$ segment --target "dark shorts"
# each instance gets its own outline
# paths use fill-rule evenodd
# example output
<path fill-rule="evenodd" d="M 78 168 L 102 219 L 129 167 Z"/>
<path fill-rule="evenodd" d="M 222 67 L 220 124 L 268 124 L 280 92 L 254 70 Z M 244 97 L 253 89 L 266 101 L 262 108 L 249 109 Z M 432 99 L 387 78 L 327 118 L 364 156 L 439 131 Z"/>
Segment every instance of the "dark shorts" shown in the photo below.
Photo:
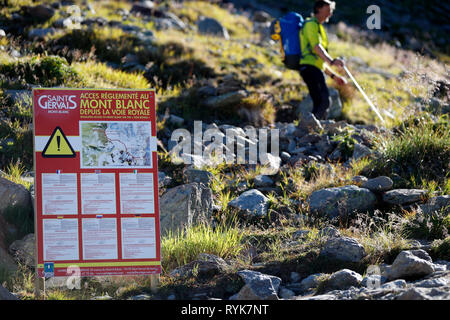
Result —
<path fill-rule="evenodd" d="M 304 64 L 300 66 L 299 71 L 301 76 L 306 84 L 313 102 L 313 108 L 312 112 L 317 119 L 325 120 L 327 116 L 327 109 L 330 107 L 331 101 L 328 89 L 325 81 L 325 77 L 322 71 L 318 68 L 314 66 Z"/>

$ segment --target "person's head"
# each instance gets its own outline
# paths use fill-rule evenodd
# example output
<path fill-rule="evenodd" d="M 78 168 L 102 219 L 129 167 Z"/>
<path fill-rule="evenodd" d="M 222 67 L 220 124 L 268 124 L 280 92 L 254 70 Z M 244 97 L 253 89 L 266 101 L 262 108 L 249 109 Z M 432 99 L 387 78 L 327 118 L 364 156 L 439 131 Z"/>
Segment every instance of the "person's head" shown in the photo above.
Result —
<path fill-rule="evenodd" d="M 329 19 L 332 15 L 336 5 L 334 1 L 324 0 L 319 0 L 315 2 L 313 9 L 314 16 L 316 17 L 319 22 L 319 23 L 328 22 Z"/>

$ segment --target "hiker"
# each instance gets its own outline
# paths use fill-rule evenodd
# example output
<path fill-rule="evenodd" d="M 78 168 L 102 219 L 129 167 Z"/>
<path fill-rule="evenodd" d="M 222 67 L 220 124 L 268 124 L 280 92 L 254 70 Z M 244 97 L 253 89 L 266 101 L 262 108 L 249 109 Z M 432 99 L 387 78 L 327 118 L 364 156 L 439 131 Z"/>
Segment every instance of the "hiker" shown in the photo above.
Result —
<path fill-rule="evenodd" d="M 306 19 L 303 27 L 300 32 L 300 39 L 302 56 L 299 69 L 300 74 L 307 86 L 313 102 L 313 114 L 317 119 L 322 120 L 326 119 L 327 114 L 327 110 L 330 106 L 331 102 L 323 71 L 335 81 L 339 85 L 347 85 L 347 80 L 331 70 L 327 65 L 331 66 L 344 67 L 344 62 L 340 59 L 332 59 L 327 51 L 328 41 L 325 30 L 322 24 L 328 21 L 332 15 L 335 8 L 335 2 L 326 0 L 320 0 L 315 2 L 313 9 L 313 15 Z"/>

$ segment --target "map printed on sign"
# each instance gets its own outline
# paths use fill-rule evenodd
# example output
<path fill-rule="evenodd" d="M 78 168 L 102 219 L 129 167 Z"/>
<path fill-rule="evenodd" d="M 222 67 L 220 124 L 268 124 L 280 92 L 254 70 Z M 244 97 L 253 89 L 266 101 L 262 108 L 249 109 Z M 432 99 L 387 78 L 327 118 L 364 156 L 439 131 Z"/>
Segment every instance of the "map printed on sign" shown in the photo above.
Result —
<path fill-rule="evenodd" d="M 126 275 L 140 275 L 157 274 L 161 272 L 156 136 L 155 94 L 153 90 L 50 89 L 33 89 L 35 189 L 35 217 L 37 270 L 39 276 L 69 276 L 68 266 L 79 266 L 81 276 Z"/>

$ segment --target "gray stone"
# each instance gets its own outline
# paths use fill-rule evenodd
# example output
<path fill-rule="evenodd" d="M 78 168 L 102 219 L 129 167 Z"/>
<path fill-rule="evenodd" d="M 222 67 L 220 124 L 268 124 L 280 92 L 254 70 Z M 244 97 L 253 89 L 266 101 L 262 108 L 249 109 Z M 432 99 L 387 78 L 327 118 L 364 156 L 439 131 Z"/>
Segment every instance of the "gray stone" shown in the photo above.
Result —
<path fill-rule="evenodd" d="M 44 38 L 48 35 L 54 34 L 56 31 L 56 29 L 55 28 L 35 28 L 37 29 L 33 29 L 28 32 L 28 37 L 32 39 L 41 39 L 39 40 L 46 39 Z"/>
<path fill-rule="evenodd" d="M 25 208 L 32 206 L 30 192 L 23 186 L 1 177 L 0 178 L 0 214 L 7 208 L 11 206 L 15 206 Z"/>
<path fill-rule="evenodd" d="M 0 38 L 5 37 L 6 37 L 6 34 L 4 30 L 2 29 L 0 29 Z"/>
<path fill-rule="evenodd" d="M 383 194 L 383 201 L 390 204 L 397 205 L 405 205 L 413 203 L 420 201 L 422 197 L 426 194 L 426 190 L 416 189 L 395 189 L 387 192 Z"/>
<path fill-rule="evenodd" d="M 414 287 L 430 288 L 446 286 L 450 283 L 450 281 L 448 278 L 442 277 L 443 278 L 430 279 L 422 280 L 414 283 Z"/>
<path fill-rule="evenodd" d="M 163 172 L 162 171 L 158 171 L 158 180 L 159 186 L 165 187 L 171 183 L 172 179 Z"/>
<path fill-rule="evenodd" d="M 387 191 L 392 189 L 393 183 L 392 179 L 386 176 L 379 176 L 379 177 L 372 179 L 370 179 L 366 182 L 362 184 L 362 187 L 370 190 L 374 192 L 382 192 Z"/>
<path fill-rule="evenodd" d="M 138 294 L 140 295 L 133 296 L 128 299 L 130 300 L 150 300 L 151 298 L 151 296 L 146 294 Z M 107 300 L 109 300 L 108 298 Z"/>
<path fill-rule="evenodd" d="M 356 160 L 366 157 L 370 157 L 372 154 L 373 153 L 371 149 L 364 145 L 359 143 L 355 143 L 352 158 Z"/>
<path fill-rule="evenodd" d="M 331 238 L 336 237 L 340 237 L 341 235 L 338 229 L 337 229 L 333 227 L 329 226 L 319 230 L 318 234 L 320 238 L 321 237 L 326 237 Z"/>
<path fill-rule="evenodd" d="M 317 274 L 312 274 L 307 277 L 300 282 L 300 289 L 306 292 L 307 291 L 316 288 L 319 284 L 319 278 L 325 274 L 322 273 L 315 273 Z"/>
<path fill-rule="evenodd" d="M 353 286 L 358 287 L 363 279 L 361 275 L 351 270 L 347 269 L 342 269 L 332 274 L 327 281 L 327 288 L 333 289 L 337 289 L 342 290 L 347 289 Z"/>
<path fill-rule="evenodd" d="M 46 21 L 53 17 L 54 13 L 55 15 L 55 10 L 50 7 L 46 5 L 41 4 L 33 7 L 24 7 L 25 11 L 34 19 L 38 20 L 42 22 Z"/>
<path fill-rule="evenodd" d="M 169 120 L 170 123 L 180 126 L 184 123 L 185 120 L 182 118 L 175 115 L 170 115 Z"/>
<path fill-rule="evenodd" d="M 282 153 L 281 151 L 280 158 L 283 160 L 281 161 L 288 162 L 290 160 L 291 156 L 288 152 L 283 151 Z"/>
<path fill-rule="evenodd" d="M 355 239 L 347 237 L 341 237 L 337 238 L 332 238 L 327 241 L 324 246 L 319 255 L 323 255 L 333 259 L 352 262 L 358 262 L 362 260 L 366 255 L 364 247 L 359 243 Z"/>
<path fill-rule="evenodd" d="M 354 212 L 365 212 L 374 209 L 376 201 L 376 197 L 370 190 L 351 185 L 349 186 L 330 188 L 320 190 L 313 192 L 308 200 L 310 211 L 314 213 L 332 218 L 342 215 L 346 216 L 351 214 Z"/>
<path fill-rule="evenodd" d="M 29 234 L 20 240 L 14 241 L 9 247 L 9 251 L 12 256 L 18 261 L 23 264 L 30 267 L 35 267 L 35 239 L 34 234 Z"/>
<path fill-rule="evenodd" d="M 208 97 L 203 103 L 206 107 L 213 108 L 220 108 L 232 106 L 238 104 L 240 101 L 248 96 L 247 92 L 244 90 L 240 90 L 236 91 L 230 92 L 217 96 Z"/>
<path fill-rule="evenodd" d="M 386 283 L 381 286 L 381 289 L 391 289 L 389 290 L 396 289 L 400 289 L 408 287 L 406 281 L 402 279 L 397 279 L 399 280 L 391 281 Z"/>
<path fill-rule="evenodd" d="M 154 1 L 144 1 L 140 2 L 134 3 L 130 11 L 130 13 L 138 14 L 137 13 L 144 15 L 151 16 L 153 13 L 154 8 L 155 10 L 155 6 L 153 2 Z"/>
<path fill-rule="evenodd" d="M 304 134 L 306 134 L 309 132 L 319 132 L 324 129 L 321 125 L 320 121 L 315 117 L 315 115 L 310 112 L 302 112 L 299 116 L 299 129 L 300 129 L 304 130 Z"/>
<path fill-rule="evenodd" d="M 237 295 L 237 300 L 278 300 L 278 290 L 281 283 L 281 279 L 277 277 L 249 270 L 242 270 L 237 273 L 244 280 L 245 284 L 243 288 L 239 292 Z"/>
<path fill-rule="evenodd" d="M 173 270 L 170 274 L 171 277 L 181 278 L 192 277 L 192 276 L 199 277 L 211 277 L 218 274 L 225 272 L 229 267 L 227 263 L 221 258 L 211 254 L 202 253 L 198 256 L 196 260 L 189 263 Z"/>
<path fill-rule="evenodd" d="M 279 294 L 280 298 L 285 299 L 290 299 L 295 296 L 295 293 L 293 291 L 283 287 L 279 290 Z"/>
<path fill-rule="evenodd" d="M 227 29 L 221 25 L 218 21 L 212 18 L 205 17 L 201 17 L 197 22 L 198 31 L 200 34 L 211 35 L 215 36 L 222 37 L 227 40 L 230 38 Z"/>
<path fill-rule="evenodd" d="M 295 283 L 299 281 L 301 278 L 299 273 L 295 272 L 291 272 L 290 277 L 291 282 Z"/>
<path fill-rule="evenodd" d="M 292 235 L 292 239 L 294 240 L 303 239 L 307 237 L 311 232 L 312 231 L 306 230 L 297 230 L 299 231 L 295 231 Z"/>
<path fill-rule="evenodd" d="M 208 185 L 211 183 L 214 178 L 213 174 L 210 172 L 193 168 L 189 168 L 185 170 L 185 173 L 188 183 L 195 183 L 193 182 L 202 183 Z"/>
<path fill-rule="evenodd" d="M 430 214 L 434 212 L 441 212 L 448 214 L 450 213 L 450 195 L 442 195 L 444 196 L 440 196 L 434 197 L 428 200 L 427 203 L 419 206 L 423 213 L 428 214 Z"/>
<path fill-rule="evenodd" d="M 386 270 L 384 275 L 390 280 L 402 278 L 413 277 L 420 277 L 428 275 L 434 272 L 434 267 L 433 263 L 429 261 L 430 259 L 427 258 L 428 254 L 423 250 L 409 250 L 403 251 L 396 257 L 391 267 Z"/>
<path fill-rule="evenodd" d="M 297 297 L 298 300 L 337 300 L 336 296 L 331 294 L 322 294 L 324 295 L 320 295 L 308 297 Z"/>
<path fill-rule="evenodd" d="M 427 291 L 421 288 L 411 288 L 397 296 L 396 300 L 431 300 L 431 296 L 430 298 L 427 294 L 426 295 Z"/>
<path fill-rule="evenodd" d="M 367 180 L 369 179 L 364 176 L 359 175 L 357 176 L 352 177 L 351 182 L 360 187 L 366 182 L 369 181 Z"/>
<path fill-rule="evenodd" d="M 0 284 L 0 300 L 19 300 L 16 296 L 11 293 Z"/>
<path fill-rule="evenodd" d="M 254 178 L 254 183 L 255 187 L 268 187 L 272 186 L 274 182 L 273 181 L 269 176 L 263 175 L 259 175 Z"/>
<path fill-rule="evenodd" d="M 235 199 L 230 201 L 228 205 L 232 208 L 238 209 L 245 212 L 258 216 L 262 216 L 266 215 L 268 208 L 268 198 L 264 196 L 261 192 L 255 189 L 251 189 L 242 193 L 240 196 Z"/>
<path fill-rule="evenodd" d="M 267 153 L 265 154 L 261 154 L 259 155 L 261 166 L 261 174 L 266 175 L 275 175 L 279 172 L 281 164 L 281 158 L 278 156 L 272 155 L 271 153 Z"/>
<path fill-rule="evenodd" d="M 175 233 L 179 230 L 202 221 L 208 221 L 212 212 L 212 206 L 213 202 L 212 195 L 212 190 L 198 183 L 192 183 L 190 184 L 182 185 L 169 189 L 160 197 L 160 223 L 161 233 L 164 234 L 170 231 Z"/>
<path fill-rule="evenodd" d="M 364 277 L 361 283 L 361 286 L 371 289 L 377 289 L 387 281 L 387 278 L 383 276 L 375 274 L 373 274 Z"/>

